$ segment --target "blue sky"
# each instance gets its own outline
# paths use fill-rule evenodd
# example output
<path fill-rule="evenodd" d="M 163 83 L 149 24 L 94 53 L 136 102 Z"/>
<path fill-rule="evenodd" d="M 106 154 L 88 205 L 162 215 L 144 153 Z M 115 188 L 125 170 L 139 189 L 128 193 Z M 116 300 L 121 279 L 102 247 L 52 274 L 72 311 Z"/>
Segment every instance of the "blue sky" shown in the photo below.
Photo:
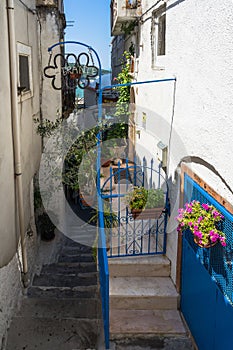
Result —
<path fill-rule="evenodd" d="M 102 68 L 109 69 L 111 65 L 110 64 L 110 45 L 111 41 L 110 26 L 110 0 L 64 0 L 66 19 L 68 21 L 76 21 L 73 23 L 73 27 L 67 27 L 65 30 L 66 35 L 65 36 L 66 41 L 70 40 L 82 42 L 93 47 L 97 51 L 100 58 L 102 64 Z"/>

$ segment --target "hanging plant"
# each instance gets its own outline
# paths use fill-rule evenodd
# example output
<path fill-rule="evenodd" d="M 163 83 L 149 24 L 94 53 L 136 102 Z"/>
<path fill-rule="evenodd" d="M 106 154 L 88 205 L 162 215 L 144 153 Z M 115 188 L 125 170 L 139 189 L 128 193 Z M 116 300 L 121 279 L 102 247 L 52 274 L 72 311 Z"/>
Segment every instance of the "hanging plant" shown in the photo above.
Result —
<path fill-rule="evenodd" d="M 124 33 L 126 35 L 130 35 L 133 30 L 134 30 L 135 26 L 137 26 L 137 22 L 135 19 L 135 21 L 128 23 L 130 22 L 122 23 L 121 28 L 121 29 Z"/>
<path fill-rule="evenodd" d="M 194 241 L 201 247 L 206 248 L 218 242 L 220 242 L 222 246 L 226 247 L 226 238 L 224 233 L 219 229 L 219 225 L 224 217 L 217 210 L 214 206 L 207 203 L 202 204 L 198 201 L 193 200 L 192 202 L 185 204 L 185 209 L 181 208 L 178 210 L 179 214 L 176 218 L 179 224 L 177 230 L 179 232 L 189 229 L 194 236 Z"/>

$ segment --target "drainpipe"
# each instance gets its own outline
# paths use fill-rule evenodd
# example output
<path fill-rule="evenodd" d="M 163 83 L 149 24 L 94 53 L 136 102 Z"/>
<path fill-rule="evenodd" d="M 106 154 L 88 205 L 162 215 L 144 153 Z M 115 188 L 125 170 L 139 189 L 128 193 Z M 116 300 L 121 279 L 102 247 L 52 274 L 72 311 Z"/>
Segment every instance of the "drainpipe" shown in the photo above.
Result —
<path fill-rule="evenodd" d="M 14 168 L 16 180 L 17 206 L 18 215 L 19 221 L 20 237 L 21 245 L 22 263 L 22 267 L 21 276 L 24 287 L 27 287 L 29 282 L 28 277 L 27 250 L 26 252 L 25 231 L 24 212 L 23 197 L 22 173 L 21 160 L 21 153 L 20 130 L 20 125 L 18 109 L 17 79 L 17 58 L 16 49 L 14 13 L 14 0 L 7 0 L 8 29 L 9 51 L 10 62 L 11 98 L 11 108 L 12 128 L 13 142 L 14 164 Z"/>

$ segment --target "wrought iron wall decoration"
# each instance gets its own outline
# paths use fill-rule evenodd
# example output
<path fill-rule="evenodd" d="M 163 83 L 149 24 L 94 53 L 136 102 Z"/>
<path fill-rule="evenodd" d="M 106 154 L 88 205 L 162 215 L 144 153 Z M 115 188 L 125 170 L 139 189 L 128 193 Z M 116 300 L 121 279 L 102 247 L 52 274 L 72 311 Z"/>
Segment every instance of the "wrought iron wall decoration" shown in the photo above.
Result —
<path fill-rule="evenodd" d="M 53 65 L 51 65 L 51 54 L 50 56 L 48 65 L 44 69 L 44 74 L 46 78 L 52 79 L 52 87 L 56 90 L 61 90 L 64 86 L 68 89 L 73 90 L 78 86 L 79 88 L 84 89 L 88 87 L 90 83 L 90 78 L 97 77 L 99 70 L 95 65 L 90 51 L 88 56 L 88 54 L 84 52 L 77 56 L 73 53 L 69 54 L 55 54 L 53 61 Z M 60 75 L 61 78 L 59 82 L 57 78 Z M 91 57 L 91 65 L 89 65 L 90 59 Z"/>

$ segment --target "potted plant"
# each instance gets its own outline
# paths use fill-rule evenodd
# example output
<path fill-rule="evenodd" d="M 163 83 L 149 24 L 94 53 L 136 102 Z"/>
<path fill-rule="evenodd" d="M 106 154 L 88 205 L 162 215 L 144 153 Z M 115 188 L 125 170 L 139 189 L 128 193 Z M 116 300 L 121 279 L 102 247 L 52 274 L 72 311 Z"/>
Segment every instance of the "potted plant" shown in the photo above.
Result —
<path fill-rule="evenodd" d="M 127 201 L 133 217 L 135 220 L 140 215 L 139 219 L 158 219 L 161 215 L 163 211 L 165 206 L 164 195 L 162 188 L 154 189 L 150 189 L 148 190 L 143 187 L 134 187 L 132 191 L 126 196 Z"/>
<path fill-rule="evenodd" d="M 181 208 L 178 210 L 179 214 L 176 218 L 179 224 L 178 225 L 177 231 L 181 232 L 188 229 L 192 232 L 196 244 L 203 248 L 208 248 L 220 242 L 222 246 L 226 246 L 226 238 L 224 233 L 220 230 L 220 226 L 221 222 L 224 217 L 221 213 L 219 213 L 215 207 L 206 203 L 201 204 L 199 201 L 194 200 L 189 203 L 185 203 L 185 208 Z"/>
<path fill-rule="evenodd" d="M 106 237 L 106 241 L 107 249 L 108 251 L 110 248 L 110 241 L 109 243 L 110 230 L 117 227 L 119 223 L 118 216 L 113 212 L 112 211 L 109 203 L 105 201 L 104 206 L 104 210 L 103 214 L 104 220 L 104 225 Z M 94 223 L 92 224 L 98 225 L 98 219 L 99 215 L 98 210 L 94 210 L 93 213 L 92 217 L 90 218 L 89 223 Z"/>
<path fill-rule="evenodd" d="M 38 221 L 37 225 L 39 232 L 41 236 L 41 240 L 46 241 L 50 241 L 54 239 L 55 235 L 54 231 L 56 227 L 52 221 L 51 220 L 49 216 L 45 211 L 44 213 L 38 216 Z"/>

